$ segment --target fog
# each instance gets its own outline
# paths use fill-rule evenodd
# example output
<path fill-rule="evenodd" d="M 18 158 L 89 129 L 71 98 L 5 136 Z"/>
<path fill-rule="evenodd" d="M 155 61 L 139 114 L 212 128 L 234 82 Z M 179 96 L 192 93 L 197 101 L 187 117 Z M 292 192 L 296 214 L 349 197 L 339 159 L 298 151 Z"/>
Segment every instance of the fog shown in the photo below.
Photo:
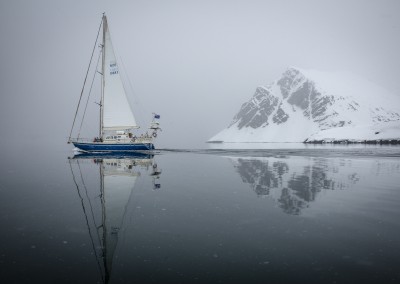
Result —
<path fill-rule="evenodd" d="M 128 92 L 138 123 L 146 129 L 153 111 L 160 114 L 162 131 L 156 144 L 159 148 L 205 147 L 204 142 L 228 125 L 242 104 L 252 96 L 257 86 L 276 80 L 290 65 L 327 71 L 352 71 L 400 95 L 399 67 L 400 63 L 400 1 L 319 1 L 283 1 L 231 0 L 209 1 L 171 0 L 113 1 L 0 0 L 0 34 L 1 38 L 0 67 L 0 112 L 2 140 L 3 145 L 10 145 L 17 141 L 33 141 L 73 148 L 66 144 L 99 24 L 103 11 L 107 15 L 114 47 L 122 61 L 128 79 Z M 95 97 L 89 100 L 91 118 L 84 123 L 88 136 L 98 131 Z"/>

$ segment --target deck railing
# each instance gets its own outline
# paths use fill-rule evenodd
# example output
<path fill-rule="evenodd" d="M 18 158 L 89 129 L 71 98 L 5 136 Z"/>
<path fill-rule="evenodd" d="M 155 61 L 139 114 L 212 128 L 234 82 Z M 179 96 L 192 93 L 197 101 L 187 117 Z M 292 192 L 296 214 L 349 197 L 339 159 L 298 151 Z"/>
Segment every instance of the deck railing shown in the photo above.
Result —
<path fill-rule="evenodd" d="M 135 137 L 133 138 L 113 139 L 101 140 L 97 138 L 72 138 L 68 141 L 70 142 L 87 143 L 108 143 L 112 144 L 127 143 L 152 143 L 152 138 L 150 137 Z"/>

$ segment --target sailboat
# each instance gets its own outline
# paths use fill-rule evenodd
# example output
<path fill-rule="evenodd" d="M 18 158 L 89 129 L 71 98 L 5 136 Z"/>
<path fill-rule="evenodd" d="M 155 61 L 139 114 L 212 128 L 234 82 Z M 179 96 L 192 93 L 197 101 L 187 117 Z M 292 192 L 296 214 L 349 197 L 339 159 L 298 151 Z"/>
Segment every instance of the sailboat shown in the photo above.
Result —
<path fill-rule="evenodd" d="M 160 130 L 159 123 L 160 115 L 153 113 L 153 118 L 148 131 L 140 135 L 135 135 L 133 130 L 140 128 L 137 124 L 132 110 L 130 106 L 120 73 L 119 67 L 112 43 L 106 16 L 107 15 L 103 14 L 96 40 L 78 104 L 69 137 L 68 142 L 73 144 L 79 151 L 88 152 L 124 152 L 154 150 L 153 139 L 157 137 L 157 131 Z M 96 70 L 102 77 L 101 89 L 100 110 L 100 117 L 99 136 L 93 139 L 84 139 L 80 138 L 80 130 L 77 138 L 71 138 L 84 91 L 93 56 L 99 37 L 101 26 L 103 27 L 102 43 L 100 44 L 101 54 L 101 72 Z"/>

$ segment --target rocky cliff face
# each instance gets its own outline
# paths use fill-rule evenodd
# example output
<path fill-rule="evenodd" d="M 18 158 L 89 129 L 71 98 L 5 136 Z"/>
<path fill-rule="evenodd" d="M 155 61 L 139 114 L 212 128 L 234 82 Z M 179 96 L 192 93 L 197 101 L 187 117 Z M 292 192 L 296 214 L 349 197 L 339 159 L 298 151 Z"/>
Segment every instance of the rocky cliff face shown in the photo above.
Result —
<path fill-rule="evenodd" d="M 268 85 L 258 87 L 254 95 L 248 102 L 244 103 L 227 128 L 209 140 L 212 141 L 239 142 L 301 142 L 320 132 L 328 129 L 353 127 L 369 125 L 376 126 L 386 122 L 400 121 L 400 99 L 376 85 L 366 80 L 348 73 L 327 73 L 296 68 L 288 68 L 278 80 Z"/>

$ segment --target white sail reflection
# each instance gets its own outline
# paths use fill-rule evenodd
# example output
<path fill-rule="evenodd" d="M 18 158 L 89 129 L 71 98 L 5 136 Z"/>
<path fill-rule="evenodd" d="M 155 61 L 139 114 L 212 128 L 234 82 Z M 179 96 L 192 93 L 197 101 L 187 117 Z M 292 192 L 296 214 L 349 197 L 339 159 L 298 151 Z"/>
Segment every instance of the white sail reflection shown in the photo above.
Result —
<path fill-rule="evenodd" d="M 152 181 L 152 189 L 161 189 L 160 179 L 161 171 L 155 161 L 153 155 L 141 154 L 135 154 L 122 157 L 115 157 L 84 155 L 75 156 L 69 160 L 72 174 L 75 185 L 82 204 L 82 208 L 88 228 L 89 237 L 90 237 L 101 275 L 102 283 L 108 283 L 111 275 L 114 260 L 114 256 L 124 229 L 124 221 L 128 215 L 132 214 L 129 209 L 129 205 L 132 201 L 133 190 L 139 179 L 149 177 Z M 93 180 L 93 172 L 94 168 L 98 168 L 97 180 Z M 83 170 L 88 170 L 86 175 Z M 97 188 L 89 188 L 93 186 Z"/>

